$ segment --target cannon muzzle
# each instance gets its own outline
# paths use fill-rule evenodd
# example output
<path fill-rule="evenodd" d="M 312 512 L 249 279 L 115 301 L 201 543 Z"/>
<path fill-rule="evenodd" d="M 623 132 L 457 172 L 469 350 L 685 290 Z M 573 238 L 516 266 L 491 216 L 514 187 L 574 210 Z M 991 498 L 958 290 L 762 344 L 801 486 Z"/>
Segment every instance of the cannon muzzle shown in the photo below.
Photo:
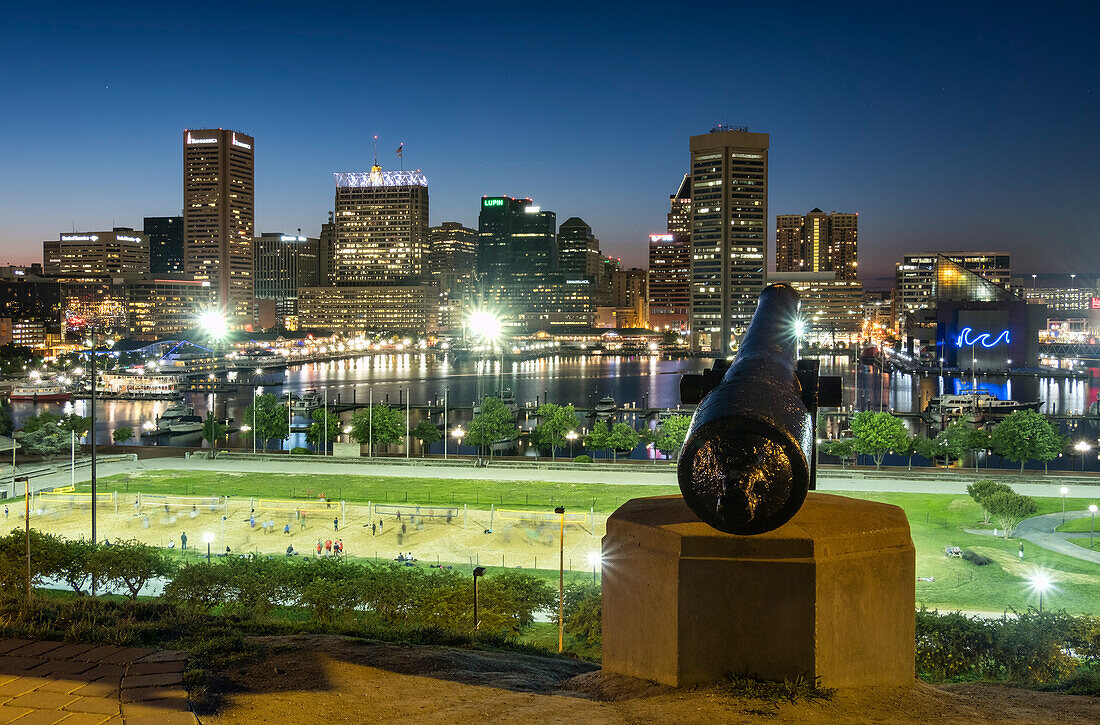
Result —
<path fill-rule="evenodd" d="M 693 417 L 678 464 L 678 481 L 686 503 L 702 520 L 718 530 L 733 534 L 757 534 L 780 527 L 798 511 L 815 482 L 815 417 L 818 400 L 817 359 L 797 361 L 799 294 L 788 284 L 772 284 L 763 290 L 755 313 L 735 359 L 720 379 L 712 371 L 680 383 L 684 402 L 701 392 L 703 397 Z M 839 380 L 829 381 L 829 396 L 839 395 Z M 821 403 L 839 405 L 838 400 Z M 718 372 L 724 364 L 715 363 Z"/>

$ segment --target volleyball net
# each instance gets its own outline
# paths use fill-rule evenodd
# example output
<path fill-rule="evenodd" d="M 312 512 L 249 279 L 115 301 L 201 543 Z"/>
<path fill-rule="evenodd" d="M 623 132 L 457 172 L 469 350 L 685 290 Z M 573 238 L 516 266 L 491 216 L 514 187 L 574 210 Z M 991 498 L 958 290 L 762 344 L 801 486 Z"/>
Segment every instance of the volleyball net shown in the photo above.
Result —
<path fill-rule="evenodd" d="M 189 510 L 196 513 L 217 513 L 228 514 L 228 497 L 215 495 L 197 496 L 152 494 L 138 493 L 135 498 L 135 509 L 139 511 L 150 509 L 181 510 Z"/>
<path fill-rule="evenodd" d="M 451 523 L 456 520 L 461 512 L 461 508 L 452 506 L 446 507 L 429 506 L 410 504 L 374 504 L 373 513 L 380 516 L 391 516 L 414 523 L 424 522 L 429 523 Z"/>

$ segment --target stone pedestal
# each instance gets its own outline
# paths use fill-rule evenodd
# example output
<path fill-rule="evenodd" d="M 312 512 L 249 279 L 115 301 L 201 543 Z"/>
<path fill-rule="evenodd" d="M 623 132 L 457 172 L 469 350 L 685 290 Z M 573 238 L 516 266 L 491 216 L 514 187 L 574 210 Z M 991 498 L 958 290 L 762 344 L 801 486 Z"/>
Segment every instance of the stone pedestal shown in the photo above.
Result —
<path fill-rule="evenodd" d="M 332 453 L 333 457 L 360 457 L 362 447 L 359 443 L 332 443 Z"/>
<path fill-rule="evenodd" d="M 797 515 L 780 529 L 753 536 L 735 536 L 718 531 L 701 522 L 679 496 L 631 499 L 609 517 L 602 548 L 603 634 L 603 669 L 678 687 L 718 681 L 733 673 L 771 680 L 819 677 L 822 686 L 846 687 L 910 685 L 914 682 L 915 592 L 915 557 L 908 522 L 900 507 L 812 492 Z"/>

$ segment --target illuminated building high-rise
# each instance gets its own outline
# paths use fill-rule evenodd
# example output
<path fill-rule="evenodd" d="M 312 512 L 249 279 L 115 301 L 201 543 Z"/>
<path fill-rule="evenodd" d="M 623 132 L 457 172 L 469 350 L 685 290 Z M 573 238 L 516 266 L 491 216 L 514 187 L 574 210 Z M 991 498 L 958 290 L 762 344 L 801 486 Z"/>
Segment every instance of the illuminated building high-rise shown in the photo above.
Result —
<path fill-rule="evenodd" d="M 225 315 L 230 328 L 245 329 L 251 328 L 254 312 L 253 242 L 254 228 L 254 138 L 239 132 L 220 128 L 184 131 L 184 204 L 184 272 L 196 279 L 210 281 L 216 296 L 216 303 Z"/>
<path fill-rule="evenodd" d="M 492 280 L 500 277 L 557 271 L 558 261 L 556 214 L 533 205 L 531 199 L 516 199 L 509 197 L 484 197 L 481 201 L 478 235 L 478 275 L 484 279 Z"/>
<path fill-rule="evenodd" d="M 577 217 L 571 217 L 559 226 L 558 237 L 559 271 L 565 274 L 589 276 L 595 278 L 599 276 L 600 254 L 599 240 L 593 235 L 592 229 L 584 220 Z"/>
<path fill-rule="evenodd" d="M 384 171 L 376 163 L 369 172 L 335 173 L 335 238 L 330 269 L 333 283 L 339 286 L 414 283 L 426 272 L 425 266 L 428 243 L 428 215 L 429 211 L 428 180 L 420 171 Z"/>
<path fill-rule="evenodd" d="M 858 275 L 858 213 L 826 213 L 816 208 L 806 215 L 778 215 L 776 227 L 776 272 L 834 272 L 835 279 L 856 279 Z"/>
<path fill-rule="evenodd" d="M 184 221 L 182 216 L 170 217 L 145 217 L 143 230 L 149 241 L 150 251 L 150 271 L 154 274 L 178 274 L 184 272 Z"/>
<path fill-rule="evenodd" d="M 299 229 L 298 235 L 278 233 L 264 233 L 254 239 L 255 279 L 255 294 L 258 304 L 260 300 L 273 300 L 275 323 L 289 328 L 288 319 L 296 317 L 298 312 L 298 289 L 304 287 L 315 287 L 320 285 L 318 272 L 320 239 L 302 236 Z"/>
<path fill-rule="evenodd" d="M 691 195 L 692 281 L 691 329 L 693 349 L 724 353 L 733 351 L 738 335 L 745 330 L 754 313 L 759 295 L 766 283 L 766 264 L 768 244 L 768 134 L 750 133 L 745 129 L 719 126 L 709 133 L 690 137 Z"/>
<path fill-rule="evenodd" d="M 476 272 L 477 244 L 477 232 L 457 222 L 444 222 L 439 226 L 429 228 L 428 270 L 433 281 L 437 283 L 442 291 L 449 293 L 457 291 L 458 286 L 468 284 Z"/>

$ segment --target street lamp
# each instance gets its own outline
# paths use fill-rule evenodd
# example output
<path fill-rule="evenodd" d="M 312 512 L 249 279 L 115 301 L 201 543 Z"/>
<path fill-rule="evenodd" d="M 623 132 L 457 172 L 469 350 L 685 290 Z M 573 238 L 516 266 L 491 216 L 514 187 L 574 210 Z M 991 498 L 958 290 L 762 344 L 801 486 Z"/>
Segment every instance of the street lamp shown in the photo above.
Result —
<path fill-rule="evenodd" d="M 1088 507 L 1088 511 L 1090 512 L 1090 544 L 1089 548 L 1092 549 L 1093 545 L 1094 529 L 1094 525 L 1095 515 L 1098 509 L 1097 505 L 1093 504 Z"/>
<path fill-rule="evenodd" d="M 212 532 L 207 532 L 203 534 L 203 539 L 206 544 L 207 542 L 208 554 L 208 564 L 211 560 L 211 544 L 215 537 Z"/>
<path fill-rule="evenodd" d="M 1064 486 L 1060 488 L 1060 492 L 1062 497 L 1062 524 L 1064 525 L 1065 523 L 1066 497 L 1068 493 L 1068 487 Z"/>
<path fill-rule="evenodd" d="M 211 340 L 220 340 L 224 338 L 228 331 L 228 324 L 224 315 L 218 310 L 211 309 L 203 312 L 199 315 L 198 322 L 200 327 L 208 336 Z"/>
<path fill-rule="evenodd" d="M 579 437 L 575 430 L 572 430 L 567 433 L 565 437 L 569 441 L 570 445 L 570 458 L 573 458 L 573 445 L 574 441 Z"/>
<path fill-rule="evenodd" d="M 595 551 L 588 554 L 588 562 L 592 568 L 593 578 L 593 583 L 596 583 L 596 573 L 597 567 L 601 565 L 602 561 L 601 553 Z"/>
<path fill-rule="evenodd" d="M 559 570 L 559 653 L 563 652 L 564 638 L 564 529 L 564 524 L 565 508 L 560 506 L 555 508 L 555 513 L 560 514 L 560 547 Z"/>
<path fill-rule="evenodd" d="M 479 629 L 478 607 L 478 578 L 483 577 L 486 571 L 487 570 L 483 567 L 478 566 L 473 569 L 473 615 L 474 629 L 475 631 Z"/>
<path fill-rule="evenodd" d="M 1082 440 L 1075 444 L 1074 449 L 1081 455 L 1081 459 L 1082 471 L 1084 471 L 1084 455 L 1091 447 L 1086 441 Z"/>
<path fill-rule="evenodd" d="M 1043 596 L 1045 591 L 1050 587 L 1052 583 L 1048 575 L 1043 572 L 1039 572 L 1034 575 L 1030 581 L 1031 588 L 1039 593 L 1039 612 L 1041 613 L 1043 609 Z"/>

